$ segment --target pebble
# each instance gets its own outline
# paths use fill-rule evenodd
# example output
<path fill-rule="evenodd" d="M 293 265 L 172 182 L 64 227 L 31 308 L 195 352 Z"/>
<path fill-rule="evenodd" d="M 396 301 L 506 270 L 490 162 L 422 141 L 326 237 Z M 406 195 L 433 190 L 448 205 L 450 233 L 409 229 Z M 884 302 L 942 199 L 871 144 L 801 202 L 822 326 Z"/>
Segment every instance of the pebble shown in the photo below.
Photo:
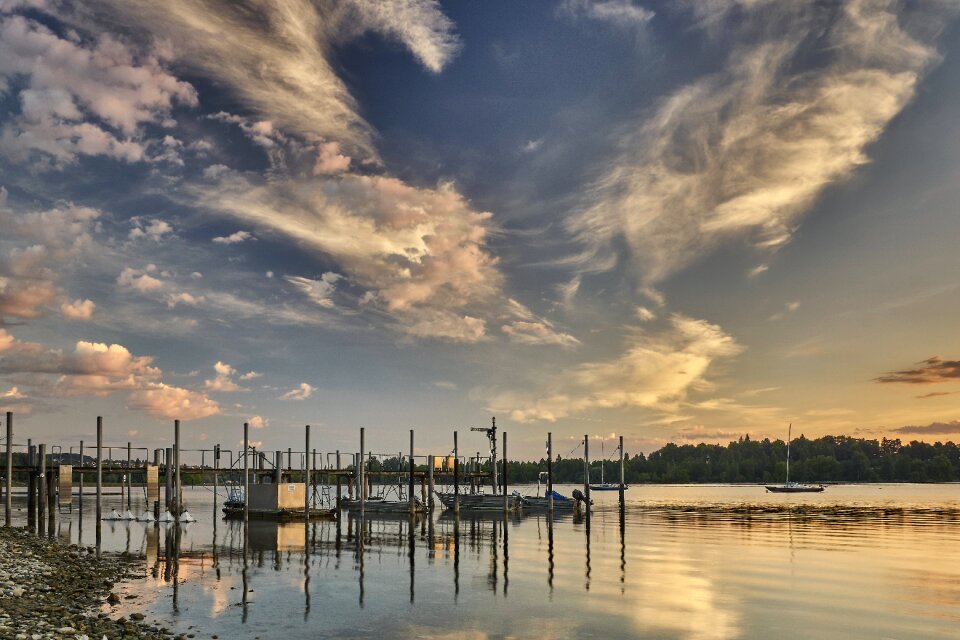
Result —
<path fill-rule="evenodd" d="M 128 560 L 108 554 L 99 559 L 90 556 L 96 549 L 63 544 L 39 537 L 24 529 L 0 528 L 0 638 L 14 638 L 18 640 L 119 640 L 124 639 L 169 640 L 171 635 L 142 623 L 144 616 L 138 612 L 128 613 L 129 619 L 112 620 L 108 615 L 96 612 L 105 600 L 117 605 L 122 600 L 112 589 L 115 583 L 131 574 Z"/>

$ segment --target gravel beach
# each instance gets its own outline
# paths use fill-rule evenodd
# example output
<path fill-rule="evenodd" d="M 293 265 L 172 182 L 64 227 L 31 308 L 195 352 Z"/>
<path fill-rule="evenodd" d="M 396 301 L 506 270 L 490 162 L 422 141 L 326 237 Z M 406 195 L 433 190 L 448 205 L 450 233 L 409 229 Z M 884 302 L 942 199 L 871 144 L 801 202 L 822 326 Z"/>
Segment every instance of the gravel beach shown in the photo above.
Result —
<path fill-rule="evenodd" d="M 119 554 L 96 558 L 92 548 L 61 544 L 53 540 L 42 538 L 24 529 L 0 528 L 0 639 L 39 640 L 45 638 L 91 640 L 130 638 L 166 639 L 173 637 L 163 630 L 152 628 L 135 618 L 143 619 L 139 613 L 129 614 L 128 618 L 101 612 L 101 606 L 119 604 L 120 596 L 113 592 L 114 584 L 122 579 L 139 575 L 125 558 Z"/>

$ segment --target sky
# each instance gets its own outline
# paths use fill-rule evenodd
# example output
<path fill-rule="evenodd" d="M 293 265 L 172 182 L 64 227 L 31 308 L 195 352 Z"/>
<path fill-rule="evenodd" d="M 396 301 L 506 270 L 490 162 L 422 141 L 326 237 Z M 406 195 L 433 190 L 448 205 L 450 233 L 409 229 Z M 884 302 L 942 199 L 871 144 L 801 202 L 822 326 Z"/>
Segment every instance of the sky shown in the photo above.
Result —
<path fill-rule="evenodd" d="M 154 448 L 170 443 L 174 418 L 184 421 L 184 447 L 239 447 L 245 421 L 257 447 L 296 447 L 309 423 L 318 450 L 355 450 L 361 426 L 373 451 L 404 451 L 415 428 L 418 454 L 449 452 L 454 432 L 496 423 L 510 435 L 510 457 L 540 458 L 549 431 L 561 456 L 574 452 L 584 433 L 601 440 L 608 456 L 622 434 L 628 454 L 672 443 L 719 442 L 793 434 L 944 440 L 960 437 L 960 251 L 960 35 L 956 0 L 826 2 L 797 0 L 454 2 L 419 0 L 0 0 L 0 410 L 15 414 L 16 442 L 92 442 L 96 416 L 104 416 L 106 442 Z M 485 439 L 476 433 L 460 436 L 464 450 L 485 450 Z"/>

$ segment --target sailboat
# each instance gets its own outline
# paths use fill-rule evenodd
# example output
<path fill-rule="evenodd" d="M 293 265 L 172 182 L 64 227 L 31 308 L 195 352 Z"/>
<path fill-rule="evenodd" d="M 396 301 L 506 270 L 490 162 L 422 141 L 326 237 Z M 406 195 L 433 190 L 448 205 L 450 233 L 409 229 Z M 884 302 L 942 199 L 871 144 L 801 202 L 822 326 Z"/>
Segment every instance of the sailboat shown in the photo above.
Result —
<path fill-rule="evenodd" d="M 765 487 L 768 492 L 779 493 L 794 493 L 821 492 L 825 491 L 823 485 L 808 485 L 789 481 L 790 444 L 792 437 L 792 422 L 788 428 L 787 453 L 786 482 L 781 485 L 769 485 Z"/>
<path fill-rule="evenodd" d="M 590 491 L 619 491 L 621 485 L 613 483 L 606 483 L 604 480 L 604 459 L 605 457 L 603 453 L 603 441 L 601 438 L 601 482 L 597 484 L 590 483 Z M 622 488 L 625 490 L 629 488 L 625 483 Z"/>

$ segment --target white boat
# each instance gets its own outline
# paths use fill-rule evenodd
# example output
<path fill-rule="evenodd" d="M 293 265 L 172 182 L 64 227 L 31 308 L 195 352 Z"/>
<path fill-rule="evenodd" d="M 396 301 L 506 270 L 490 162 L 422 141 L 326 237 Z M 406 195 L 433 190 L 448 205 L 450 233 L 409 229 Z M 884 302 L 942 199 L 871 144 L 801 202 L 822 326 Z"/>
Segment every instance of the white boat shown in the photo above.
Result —
<path fill-rule="evenodd" d="M 792 422 L 788 428 L 787 455 L 786 482 L 781 485 L 769 485 L 765 487 L 767 492 L 780 493 L 815 493 L 824 492 L 824 485 L 808 485 L 789 481 L 790 444 L 792 437 Z"/>

